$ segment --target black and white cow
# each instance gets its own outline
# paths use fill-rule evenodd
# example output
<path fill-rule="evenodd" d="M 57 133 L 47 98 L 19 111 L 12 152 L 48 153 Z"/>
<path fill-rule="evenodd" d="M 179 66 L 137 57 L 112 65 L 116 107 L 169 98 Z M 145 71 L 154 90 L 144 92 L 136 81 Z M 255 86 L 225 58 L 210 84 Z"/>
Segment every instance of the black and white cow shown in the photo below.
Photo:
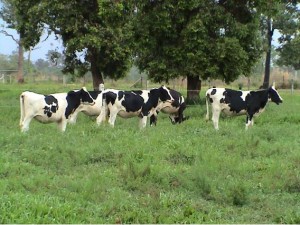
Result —
<path fill-rule="evenodd" d="M 186 118 L 183 114 L 183 112 L 186 108 L 186 103 L 184 97 L 178 92 L 172 89 L 170 89 L 168 88 L 170 94 L 174 100 L 171 102 L 167 102 L 163 105 L 161 105 L 165 108 L 157 108 L 157 115 L 160 111 L 166 114 L 169 114 L 169 117 L 172 123 L 173 124 L 180 123 L 188 119 L 189 117 L 187 116 Z M 156 124 L 157 118 L 158 117 L 154 115 L 150 117 L 150 125 L 155 124 Z"/>
<path fill-rule="evenodd" d="M 147 117 L 156 116 L 157 114 L 156 109 L 162 109 L 166 106 L 169 106 L 174 100 L 170 93 L 170 90 L 164 86 L 159 87 L 161 88 L 155 88 L 148 90 L 124 91 L 120 90 L 108 89 L 103 92 L 103 104 L 100 115 L 97 118 L 97 124 L 100 125 L 109 115 L 109 121 L 108 121 L 111 126 L 114 126 L 115 120 L 117 115 L 123 118 L 128 118 L 138 116 L 140 117 L 140 122 L 139 124 L 140 128 L 145 128 L 147 121 Z M 154 118 L 153 121 L 157 121 Z"/>
<path fill-rule="evenodd" d="M 78 90 L 71 91 L 67 93 L 59 93 L 48 95 L 43 95 L 28 91 L 23 92 L 20 96 L 20 107 L 21 111 L 20 124 L 21 131 L 25 132 L 29 130 L 29 124 L 33 118 L 37 120 L 42 123 L 46 123 L 57 122 L 59 129 L 63 132 L 65 131 L 67 123 L 69 117 L 75 110 L 78 107 L 82 104 L 95 104 L 94 100 L 88 92 L 84 86 L 82 89 Z"/>
<path fill-rule="evenodd" d="M 96 117 L 100 115 L 102 104 L 102 91 L 89 91 L 89 93 L 95 101 L 95 103 L 94 105 L 86 104 L 82 104 L 71 114 L 69 119 L 68 122 L 72 124 L 75 124 L 79 113 L 82 112 L 86 115 L 92 117 Z"/>
<path fill-rule="evenodd" d="M 225 115 L 229 116 L 246 115 L 246 130 L 250 125 L 253 126 L 253 116 L 258 116 L 265 108 L 268 101 L 271 101 L 277 104 L 282 103 L 282 98 L 272 85 L 271 88 L 254 91 L 241 91 L 233 90 L 225 88 L 211 88 L 207 90 L 206 95 L 206 103 L 207 109 L 206 120 L 210 119 L 209 118 L 209 103 L 211 103 L 212 111 L 212 119 L 215 129 L 218 130 L 219 128 L 218 123 L 220 114 L 222 111 Z"/>

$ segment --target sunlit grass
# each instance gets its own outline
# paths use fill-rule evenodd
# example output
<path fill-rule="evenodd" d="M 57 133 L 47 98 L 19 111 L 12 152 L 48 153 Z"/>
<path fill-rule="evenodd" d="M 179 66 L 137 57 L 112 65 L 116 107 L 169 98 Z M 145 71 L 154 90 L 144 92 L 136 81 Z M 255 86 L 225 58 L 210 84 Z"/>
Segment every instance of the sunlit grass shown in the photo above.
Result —
<path fill-rule="evenodd" d="M 29 132 L 24 134 L 19 131 L 19 95 L 23 89 L 34 89 L 41 93 L 50 93 L 58 91 L 66 91 L 71 87 L 47 86 L 6 86 L 0 86 L 0 189 L 1 193 L 0 210 L 0 223 L 7 223 L 231 223 L 300 223 L 300 208 L 298 199 L 300 190 L 300 179 L 299 124 L 300 94 L 296 93 L 292 95 L 288 92 L 281 92 L 285 102 L 281 105 L 269 104 L 265 112 L 255 119 L 254 127 L 245 132 L 245 117 L 230 118 L 222 117 L 219 124 L 220 130 L 215 132 L 211 121 L 206 122 L 204 118 L 205 112 L 205 105 L 189 106 L 184 113 L 191 118 L 180 125 L 172 125 L 166 115 L 160 113 L 156 127 L 148 127 L 143 130 L 138 130 L 138 118 L 127 119 L 117 118 L 114 129 L 105 124 L 97 128 L 94 120 L 82 114 L 75 125 L 68 125 L 65 133 L 59 132 L 55 124 L 42 124 L 32 120 Z"/>

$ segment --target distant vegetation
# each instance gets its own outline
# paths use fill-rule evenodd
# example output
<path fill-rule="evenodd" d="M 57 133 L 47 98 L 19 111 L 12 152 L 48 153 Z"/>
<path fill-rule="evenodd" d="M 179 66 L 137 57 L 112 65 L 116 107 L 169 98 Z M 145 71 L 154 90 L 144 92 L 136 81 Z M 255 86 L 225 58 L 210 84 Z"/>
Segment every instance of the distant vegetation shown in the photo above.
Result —
<path fill-rule="evenodd" d="M 88 72 L 84 77 L 65 74 L 61 73 L 61 63 L 54 63 L 51 59 L 51 50 L 45 59 L 38 59 L 36 62 L 28 61 L 25 57 L 24 62 L 25 74 L 24 78 L 26 83 L 37 83 L 54 82 L 62 84 L 70 84 L 80 82 L 85 85 L 88 85 L 92 83 L 92 75 Z M 276 86 L 285 89 L 291 89 L 292 83 L 294 83 L 294 87 L 295 89 L 299 88 L 300 74 L 297 77 L 295 70 L 290 67 L 278 67 L 276 64 L 276 54 L 274 54 L 273 65 L 271 68 L 271 82 L 276 81 Z M 258 89 L 262 82 L 264 71 L 263 64 L 263 60 L 261 60 L 252 71 L 252 75 L 248 77 L 242 76 L 229 84 L 232 88 L 238 89 L 240 88 L 245 90 L 249 87 L 253 89 Z M 15 83 L 17 75 L 17 55 L 14 51 L 11 55 L 0 55 L 0 79 L 2 74 L 4 76 L 0 82 L 1 83 Z M 132 66 L 125 76 L 119 83 L 127 82 L 130 88 L 148 88 L 156 84 L 148 80 L 148 74 L 140 71 L 136 66 Z M 186 89 L 187 83 L 183 76 L 170 80 L 167 84 L 173 88 Z M 221 80 L 208 80 L 203 81 L 204 85 L 221 86 L 227 85 Z M 116 87 L 116 81 L 111 79 L 106 81 L 106 85 Z"/>

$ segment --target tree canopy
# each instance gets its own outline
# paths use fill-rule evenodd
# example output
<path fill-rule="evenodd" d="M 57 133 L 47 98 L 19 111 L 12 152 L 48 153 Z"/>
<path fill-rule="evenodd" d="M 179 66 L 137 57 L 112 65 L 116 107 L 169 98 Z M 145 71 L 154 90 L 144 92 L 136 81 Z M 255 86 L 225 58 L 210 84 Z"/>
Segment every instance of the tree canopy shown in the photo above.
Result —
<path fill-rule="evenodd" d="M 155 0 L 66 0 L 30 0 L 26 1 L 16 0 L 2 0 L 5 6 L 1 10 L 1 16 L 9 25 L 20 33 L 23 45 L 27 49 L 34 46 L 39 40 L 42 32 L 53 32 L 63 40 L 64 49 L 63 72 L 84 75 L 88 70 L 92 72 L 94 89 L 98 89 L 99 84 L 104 82 L 105 78 L 118 79 L 124 77 L 133 60 L 140 70 L 147 72 L 150 78 L 157 82 L 167 82 L 171 79 L 181 76 L 187 77 L 189 90 L 196 90 L 189 98 L 197 97 L 201 84 L 201 80 L 209 79 L 221 79 L 228 83 L 233 81 L 241 75 L 250 75 L 251 70 L 263 52 L 270 48 L 270 42 L 264 46 L 264 39 L 272 40 L 273 30 L 277 29 L 282 32 L 280 53 L 286 58 L 289 53 L 288 46 L 294 44 L 293 40 L 298 27 L 298 11 L 296 6 L 298 1 L 278 0 L 267 1 L 261 0 L 220 0 L 216 1 L 206 0 L 171 0 L 167 1 Z M 281 63 L 288 63 L 285 59 Z M 269 26 L 271 20 L 273 27 Z M 264 38 L 266 33 L 269 38 Z"/>
<path fill-rule="evenodd" d="M 84 74 L 88 71 L 92 72 L 94 83 L 94 89 L 97 89 L 100 83 L 104 83 L 104 78 L 107 77 L 114 79 L 118 79 L 125 76 L 125 72 L 129 69 L 130 64 L 131 48 L 129 47 L 130 31 L 128 22 L 131 14 L 130 9 L 126 0 L 120 1 L 116 1 L 94 0 L 90 1 L 84 0 L 80 1 L 72 0 L 61 0 L 53 1 L 41 0 L 42 6 L 42 11 L 45 12 L 44 17 L 44 22 L 49 25 L 50 30 L 62 38 L 65 49 L 65 65 L 64 72 Z"/>
<path fill-rule="evenodd" d="M 165 81 L 178 76 L 197 77 L 201 79 L 221 79 L 228 83 L 234 80 L 240 75 L 249 75 L 252 67 L 258 59 L 261 52 L 261 42 L 259 30 L 259 15 L 255 10 L 255 6 L 252 1 L 242 1 L 238 0 L 228 1 L 193 0 L 189 1 L 181 0 L 159 1 L 154 0 L 150 1 L 136 0 L 137 4 L 137 15 L 135 25 L 135 36 L 137 63 L 140 68 L 148 71 L 149 77 L 158 82 Z"/>

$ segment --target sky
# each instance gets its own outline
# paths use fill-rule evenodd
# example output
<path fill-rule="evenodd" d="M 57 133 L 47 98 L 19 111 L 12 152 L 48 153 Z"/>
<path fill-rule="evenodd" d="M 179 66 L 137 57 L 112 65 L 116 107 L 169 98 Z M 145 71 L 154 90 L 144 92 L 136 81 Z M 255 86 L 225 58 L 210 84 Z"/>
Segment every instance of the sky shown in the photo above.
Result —
<path fill-rule="evenodd" d="M 49 50 L 56 50 L 56 49 L 60 52 L 62 52 L 63 46 L 62 47 L 62 42 L 61 40 L 57 40 L 55 39 L 55 35 L 53 34 L 48 37 L 46 41 L 42 41 L 48 36 L 45 34 L 41 37 L 41 41 L 35 46 L 35 50 L 32 51 L 30 57 L 33 62 L 37 61 L 38 59 L 42 59 L 46 60 L 46 54 L 47 54 Z M 10 37 L 5 35 L 5 34 L 0 33 L 0 54 L 9 55 L 11 55 L 13 51 L 17 51 L 18 50 L 16 42 Z M 16 31 L 12 29 L 5 29 L 6 32 L 14 36 L 15 39 L 19 39 Z M 4 21 L 0 19 L 0 30 L 5 23 Z M 24 56 L 26 60 L 28 57 L 28 52 L 25 52 Z"/>

